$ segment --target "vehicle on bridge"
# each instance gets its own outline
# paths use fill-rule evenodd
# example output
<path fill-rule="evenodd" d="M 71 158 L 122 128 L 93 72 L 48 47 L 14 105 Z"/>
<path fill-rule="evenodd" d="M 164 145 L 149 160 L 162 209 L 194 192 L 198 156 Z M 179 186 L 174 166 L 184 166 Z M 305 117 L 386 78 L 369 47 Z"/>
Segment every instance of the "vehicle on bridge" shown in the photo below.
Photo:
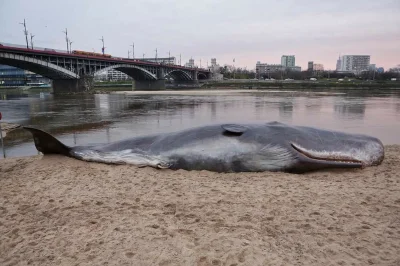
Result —
<path fill-rule="evenodd" d="M 112 56 L 108 54 L 104 54 L 104 55 L 100 53 L 90 52 L 82 51 L 78 50 L 74 50 L 73 49 L 72 54 L 82 55 L 93 56 L 97 56 L 102 57 L 111 58 Z"/>

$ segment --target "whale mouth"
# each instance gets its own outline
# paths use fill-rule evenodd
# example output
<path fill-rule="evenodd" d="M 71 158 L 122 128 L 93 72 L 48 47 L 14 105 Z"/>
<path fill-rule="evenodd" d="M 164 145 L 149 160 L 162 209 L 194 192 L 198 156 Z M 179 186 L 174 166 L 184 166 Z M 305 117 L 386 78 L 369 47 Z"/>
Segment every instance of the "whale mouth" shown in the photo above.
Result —
<path fill-rule="evenodd" d="M 291 145 L 296 151 L 309 159 L 314 160 L 323 161 L 327 163 L 335 163 L 339 164 L 352 165 L 356 167 L 364 167 L 364 163 L 362 161 L 349 157 L 351 156 L 342 155 L 335 153 L 323 152 L 319 152 L 305 149 L 293 143 L 291 143 Z"/>

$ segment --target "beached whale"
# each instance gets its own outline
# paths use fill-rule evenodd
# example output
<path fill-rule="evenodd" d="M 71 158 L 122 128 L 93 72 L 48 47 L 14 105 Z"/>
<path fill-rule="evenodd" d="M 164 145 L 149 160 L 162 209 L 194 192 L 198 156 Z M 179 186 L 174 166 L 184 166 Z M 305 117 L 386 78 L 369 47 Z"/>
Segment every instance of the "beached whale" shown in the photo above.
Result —
<path fill-rule="evenodd" d="M 68 147 L 49 134 L 41 130 L 29 127 L 23 127 L 32 133 L 36 149 L 44 154 L 61 154 L 81 160 L 113 164 L 128 164 L 161 168 L 195 170 L 207 170 L 217 172 L 249 172 L 278 171 L 300 173 L 315 170 L 331 168 L 361 168 L 380 164 L 384 158 L 384 147 L 379 139 L 366 135 L 352 134 L 301 126 L 294 126 L 276 122 L 255 124 L 223 124 L 198 127 L 177 132 L 137 137 L 108 144 L 100 145 Z"/>

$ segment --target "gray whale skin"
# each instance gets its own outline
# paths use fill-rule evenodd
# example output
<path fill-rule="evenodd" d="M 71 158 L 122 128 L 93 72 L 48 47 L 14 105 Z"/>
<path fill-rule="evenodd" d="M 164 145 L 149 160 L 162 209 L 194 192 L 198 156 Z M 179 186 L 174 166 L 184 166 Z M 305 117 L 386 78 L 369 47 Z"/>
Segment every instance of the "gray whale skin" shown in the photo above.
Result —
<path fill-rule="evenodd" d="M 371 136 L 333 131 L 301 126 L 294 126 L 277 122 L 254 124 L 221 124 L 198 127 L 175 132 L 136 137 L 108 144 L 100 145 L 68 147 L 46 132 L 30 127 L 23 127 L 32 133 L 36 149 L 44 154 L 60 154 L 81 160 L 112 164 L 132 164 L 140 167 L 149 166 L 157 168 L 196 170 L 206 170 L 216 172 L 252 172 L 275 171 L 298 173 L 330 168 L 362 168 L 381 164 L 384 158 L 384 147 L 380 140 Z"/>

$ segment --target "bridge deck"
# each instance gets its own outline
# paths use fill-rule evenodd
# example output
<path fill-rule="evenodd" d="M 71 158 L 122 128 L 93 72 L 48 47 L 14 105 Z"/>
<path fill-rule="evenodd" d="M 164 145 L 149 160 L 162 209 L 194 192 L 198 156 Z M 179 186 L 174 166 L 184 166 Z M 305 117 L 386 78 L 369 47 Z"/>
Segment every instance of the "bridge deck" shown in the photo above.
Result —
<path fill-rule="evenodd" d="M 105 58 L 100 56 L 80 55 L 76 54 L 53 51 L 40 50 L 14 47 L 2 45 L 0 43 L 0 51 L 12 53 L 37 55 L 54 56 L 69 58 L 98 60 L 99 61 L 117 63 L 132 64 L 140 66 L 158 66 L 162 65 L 167 66 L 170 68 L 174 68 L 184 70 L 189 70 L 191 71 L 195 69 L 201 72 L 211 72 L 207 69 L 201 68 L 190 68 L 178 65 L 167 64 L 147 62 L 148 61 L 143 61 L 136 59 L 130 59 L 117 57 Z"/>

